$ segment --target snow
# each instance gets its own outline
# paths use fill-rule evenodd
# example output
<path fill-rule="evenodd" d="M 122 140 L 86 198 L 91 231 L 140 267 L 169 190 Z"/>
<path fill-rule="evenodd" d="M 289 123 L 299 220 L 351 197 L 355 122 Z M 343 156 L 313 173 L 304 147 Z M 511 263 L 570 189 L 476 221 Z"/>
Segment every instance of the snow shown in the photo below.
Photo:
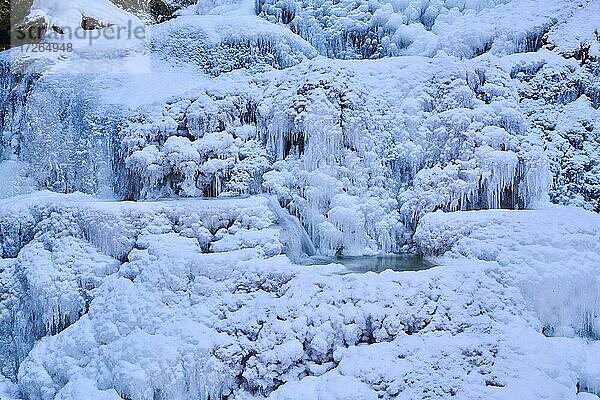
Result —
<path fill-rule="evenodd" d="M 598 38 L 598 34 L 600 27 L 596 18 L 589 18 L 589 16 L 594 15 L 600 10 L 598 3 L 591 1 L 584 3 L 574 11 L 572 18 L 566 21 L 563 21 L 552 28 L 548 36 L 548 41 L 554 46 L 556 46 L 556 51 L 571 57 L 575 57 L 577 53 L 583 50 L 587 52 L 587 56 L 597 58 L 600 54 L 600 46 Z M 582 58 L 578 56 L 575 58 Z"/>
<path fill-rule="evenodd" d="M 333 3 L 322 1 L 286 1 L 262 0 L 257 3 L 257 12 L 269 21 L 284 24 L 314 45 L 322 55 L 335 58 L 352 59 L 373 59 L 390 56 L 422 55 L 430 57 L 440 50 L 459 57 L 471 58 L 487 52 L 506 54 L 535 51 L 541 48 L 543 35 L 560 19 L 572 18 L 575 22 L 584 12 L 576 16 L 569 12 L 573 6 L 571 2 L 558 0 L 533 3 L 527 0 L 459 1 L 448 0 L 402 1 L 342 1 Z M 581 38 L 591 38 L 593 22 L 577 30 L 587 34 Z"/>
<path fill-rule="evenodd" d="M 543 53 L 529 62 L 533 65 L 519 67 L 523 72 L 516 73 L 519 80 L 519 90 L 524 99 L 522 103 L 531 125 L 531 130 L 543 138 L 550 161 L 550 169 L 554 178 L 550 193 L 553 202 L 561 204 L 576 204 L 591 210 L 598 210 L 597 196 L 598 186 L 597 134 L 596 129 L 598 118 L 597 88 L 593 83 L 596 79 L 593 72 L 575 60 L 558 59 L 547 53 Z M 520 59 L 514 64 L 523 64 Z M 532 73 L 527 71 L 533 67 Z"/>
<path fill-rule="evenodd" d="M 105 73 L 138 73 L 148 67 L 149 59 L 142 53 L 148 36 L 143 21 L 136 16 L 116 6 L 110 0 L 79 0 L 66 2 L 58 0 L 34 0 L 29 13 L 22 21 L 18 20 L 11 21 L 18 30 L 13 38 L 17 44 L 28 44 L 37 42 L 38 35 L 50 48 L 39 49 L 28 47 L 6 52 L 5 57 L 10 58 L 11 68 L 14 72 L 28 73 L 32 66 L 46 70 L 53 70 L 63 75 L 98 72 Z M 109 62 L 100 64 L 96 61 L 104 59 Z M 21 17 L 16 12 L 13 17 Z"/>
<path fill-rule="evenodd" d="M 599 299 L 600 289 L 597 270 L 600 253 L 600 220 L 597 215 L 574 208 L 551 207 L 547 209 L 521 212 L 501 211 L 484 211 L 476 213 L 458 213 L 450 216 L 439 213 L 430 214 L 423 219 L 415 236 L 416 242 L 428 253 L 441 253 L 448 252 L 454 255 L 490 261 L 497 261 L 501 266 L 512 269 L 516 260 L 526 268 L 510 272 L 510 279 L 518 284 L 535 307 L 544 328 L 550 335 L 572 336 L 579 335 L 597 337 L 600 332 L 597 317 L 600 307 Z"/>
<path fill-rule="evenodd" d="M 315 49 L 286 29 L 246 14 L 243 4 L 215 4 L 215 15 L 188 15 L 148 28 L 150 45 L 143 57 L 150 62 L 139 67 L 148 74 L 92 73 L 93 90 L 88 90 L 90 76 L 62 78 L 63 69 L 96 71 L 96 62 L 79 57 L 66 62 L 58 61 L 38 79 L 23 106 L 8 98 L 8 103 L 18 111 L 5 123 L 14 134 L 4 142 L 5 154 L 16 154 L 32 163 L 35 186 L 67 192 L 76 190 L 128 199 L 256 194 L 266 190 L 277 195 L 284 206 L 297 216 L 322 254 L 366 254 L 397 251 L 407 244 L 411 232 L 424 214 L 436 209 L 457 210 L 506 207 L 526 209 L 545 199 L 548 186 L 552 186 L 551 199 L 566 204 L 579 201 L 592 210 L 596 171 L 580 158 L 573 160 L 585 178 L 577 174 L 571 184 L 571 170 L 558 165 L 561 154 L 543 150 L 549 146 L 529 134 L 540 104 L 522 107 L 520 99 L 531 90 L 522 86 L 515 66 L 542 56 L 541 65 L 558 63 L 547 55 L 497 58 L 504 49 L 473 60 L 460 60 L 439 52 L 433 57 L 398 57 L 369 62 L 340 62 L 314 57 Z M 491 4 L 469 4 L 464 18 L 489 18 L 482 15 L 522 12 L 533 19 L 523 23 L 525 28 L 534 30 L 564 3 L 550 3 L 535 13 L 522 2 L 511 2 L 511 7 Z M 333 209 L 332 200 L 338 194 L 350 194 L 353 205 Z M 116 67 L 139 58 L 135 51 L 108 63 Z M 55 108 L 40 110 L 39 104 L 57 95 L 62 97 Z M 30 81 L 14 82 L 8 73 L 6 85 L 26 91 Z M 68 128 L 58 119 L 67 103 Z M 23 125 L 23 115 L 37 115 L 32 124 Z M 66 134 L 65 146 L 56 146 Z M 545 156 L 550 156 L 551 177 Z"/>
<path fill-rule="evenodd" d="M 307 377 L 301 382 L 292 382 L 286 384 L 280 389 L 268 398 L 272 400 L 287 399 L 301 399 L 309 398 L 317 400 L 341 400 L 351 398 L 358 400 L 373 400 L 378 398 L 374 392 L 365 384 L 356 378 L 335 374 L 327 374 L 321 378 L 313 377 Z"/>
<path fill-rule="evenodd" d="M 295 66 L 307 58 L 314 58 L 317 54 L 312 46 L 287 30 L 264 21 L 254 16 L 184 16 L 154 27 L 150 33 L 152 37 L 151 44 L 152 49 L 172 61 L 182 61 L 187 64 L 196 64 L 212 76 L 238 69 L 251 67 L 263 63 L 279 69 Z"/>
<path fill-rule="evenodd" d="M 132 15 L 120 9 L 108 0 L 83 0 L 71 1 L 67 3 L 56 0 L 35 0 L 26 19 L 33 20 L 39 18 L 43 18 L 48 26 L 57 26 L 62 28 L 69 27 L 79 27 L 83 17 L 92 17 L 96 19 L 101 23 L 105 25 L 113 24 L 124 25 L 129 21 L 136 18 Z"/>
<path fill-rule="evenodd" d="M 218 77 L 214 83 L 175 98 L 164 107 L 147 107 L 125 131 L 126 166 L 131 172 L 125 183 L 125 197 L 148 198 L 173 194 L 186 196 L 240 193 L 255 194 L 263 187 L 282 198 L 282 203 L 298 216 L 315 243 L 331 254 L 346 247 L 349 255 L 379 250 L 394 251 L 396 239 L 404 236 L 403 221 L 411 225 L 424 213 L 436 207 L 463 209 L 500 206 L 502 193 L 508 189 L 516 200 L 502 199 L 507 204 L 525 207 L 544 197 L 550 178 L 539 171 L 545 167 L 538 145 L 522 146 L 524 151 L 513 151 L 528 140 L 523 133 L 525 125 L 513 92 L 508 90 L 498 91 L 497 86 L 510 84 L 501 74 L 494 89 L 470 87 L 463 76 L 476 75 L 477 66 L 451 62 L 444 56 L 432 60 L 421 58 L 383 60 L 367 65 L 356 62 L 334 63 L 321 59 L 303 63 L 298 68 L 264 73 L 265 85 L 245 81 L 244 75 L 235 83 L 228 77 Z M 326 232 L 339 236 L 330 226 L 343 223 L 329 220 L 333 197 L 344 192 L 356 198 L 351 202 L 359 221 L 364 220 L 364 244 L 325 237 Z M 460 174 L 463 181 L 444 197 L 439 197 L 438 179 L 451 173 Z M 447 76 L 456 91 L 441 100 L 432 97 L 443 85 L 432 77 Z M 398 193 L 407 200 L 406 212 L 400 215 L 394 210 Z M 477 100 L 493 89 L 492 104 Z M 520 180 L 530 179 L 527 188 L 519 186 Z M 449 131 L 446 140 L 434 132 Z M 485 199 L 478 199 L 481 184 Z M 455 94 L 460 92 L 463 97 L 456 103 Z M 409 203 L 428 199 L 427 204 Z M 377 114 L 366 111 L 374 108 L 380 110 Z M 465 135 L 469 138 L 463 143 L 458 139 Z M 331 214 L 340 216 L 341 208 Z M 340 244 L 329 248 L 325 243 Z M 403 112 L 410 106 L 411 114 Z M 394 76 L 394 84 L 387 84 Z M 362 208 L 368 198 L 369 205 Z"/>
<path fill-rule="evenodd" d="M 0 188 L 0 198 L 5 198 L 27 193 L 34 190 L 35 186 L 27 172 L 27 165 L 21 162 L 12 160 L 7 160 L 0 162 L 0 180 L 3 184 Z"/>
<path fill-rule="evenodd" d="M 600 278 L 600 202 L 598 45 L 597 2 L 502 0 L 342 1 L 202 1 L 192 5 L 168 3 L 179 9 L 174 19 L 144 28 L 144 39 L 111 40 L 100 33 L 123 26 L 142 27 L 142 20 L 106 1 L 36 0 L 28 20 L 41 17 L 49 26 L 79 28 L 86 16 L 102 24 L 68 54 L 24 54 L 18 48 L 0 53 L 0 367 L 0 398 L 36 400 L 106 399 L 157 400 L 227 398 L 233 400 L 284 399 L 597 399 L 600 394 Z M 434 268 L 412 272 L 354 273 L 340 264 L 310 265 L 310 256 L 366 256 L 406 251 L 423 252 Z M 44 40 L 63 42 L 68 38 L 49 35 Z"/>
<path fill-rule="evenodd" d="M 1 395 L 3 399 L 10 400 L 15 400 L 19 399 L 18 387 L 7 379 L 2 377 L 2 381 L 0 383 L 0 395 Z"/>
<path fill-rule="evenodd" d="M 84 392 L 95 398 L 205 398 L 221 394 L 240 398 L 345 398 L 450 397 L 510 399 L 517 393 L 523 398 L 576 399 L 576 386 L 593 392 L 599 383 L 595 353 L 598 324 L 586 317 L 597 315 L 600 216 L 577 208 L 553 207 L 529 211 L 478 211 L 428 214 L 421 220 L 414 241 L 424 252 L 444 256 L 434 259 L 438 267 L 414 273 L 348 274 L 339 266 L 298 266 L 290 260 L 272 249 L 281 228 L 267 198 L 260 196 L 241 199 L 160 201 L 139 203 L 100 201 L 88 196 L 44 192 L 1 201 L 2 220 L 34 212 L 31 240 L 21 245 L 16 258 L 3 260 L 2 284 L 16 274 L 36 289 L 13 311 L 41 313 L 38 322 L 69 314 L 68 327 L 22 327 L 36 338 L 21 345 L 21 352 L 33 347 L 19 368 L 19 387 L 25 398 L 70 399 Z M 18 285 L 5 301 L 19 301 Z M 111 232 L 104 239 L 92 230 Z M 83 306 L 90 308 L 86 313 L 77 312 Z"/>

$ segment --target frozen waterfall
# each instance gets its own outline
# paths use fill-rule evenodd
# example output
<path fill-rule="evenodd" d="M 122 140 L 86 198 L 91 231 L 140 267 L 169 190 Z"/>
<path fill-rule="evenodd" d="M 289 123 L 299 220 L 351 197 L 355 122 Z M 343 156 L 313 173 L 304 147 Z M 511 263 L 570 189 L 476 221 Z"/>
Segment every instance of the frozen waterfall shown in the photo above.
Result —
<path fill-rule="evenodd" d="M 317 250 L 314 245 L 310 237 L 298 219 L 285 210 L 280 204 L 276 196 L 273 195 L 268 197 L 272 209 L 278 217 L 278 221 L 286 233 L 291 236 L 288 240 L 291 254 L 297 256 L 301 255 L 299 251 L 308 256 L 313 256 L 317 254 Z M 291 243 L 295 240 L 299 245 Z"/>

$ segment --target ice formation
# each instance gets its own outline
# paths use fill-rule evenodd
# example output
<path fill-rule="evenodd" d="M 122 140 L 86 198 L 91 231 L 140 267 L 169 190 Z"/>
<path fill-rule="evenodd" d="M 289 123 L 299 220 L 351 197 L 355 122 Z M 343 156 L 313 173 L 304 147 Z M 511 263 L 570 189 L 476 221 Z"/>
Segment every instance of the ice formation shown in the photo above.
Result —
<path fill-rule="evenodd" d="M 577 17 L 569 15 L 570 3 L 565 1 L 542 2 L 494 0 L 462 1 L 446 0 L 400 1 L 343 1 L 333 2 L 315 0 L 307 1 L 290 1 L 256 0 L 256 12 L 267 20 L 286 25 L 294 32 L 307 39 L 326 57 L 349 59 L 373 59 L 391 56 L 416 55 L 432 56 L 440 49 L 457 56 L 469 58 L 489 52 L 506 54 L 537 51 L 543 46 L 545 35 L 559 18 L 574 17 L 569 21 L 576 21 Z M 587 35 L 593 31 L 594 25 L 589 23 Z"/>
<path fill-rule="evenodd" d="M 265 196 L 219 200 L 193 200 L 129 203 L 98 201 L 88 196 L 47 194 L 22 196 L 18 202 L 2 201 L 2 218 L 33 216 L 31 240 L 22 246 L 17 258 L 3 260 L 2 287 L 21 273 L 36 289 L 29 298 L 18 297 L 18 284 L 2 301 L 27 300 L 10 309 L 23 314 L 39 301 L 34 311 L 47 310 L 46 322 L 84 305 L 87 311 L 38 341 L 21 364 L 18 372 L 20 393 L 27 399 L 75 399 L 82 393 L 95 398 L 170 399 L 230 397 L 319 398 L 328 391 L 339 398 L 396 398 L 448 398 L 454 396 L 512 398 L 517 392 L 528 398 L 576 399 L 576 386 L 584 393 L 598 386 L 595 334 L 599 326 L 592 316 L 597 312 L 598 218 L 583 210 L 560 208 L 524 212 L 492 211 L 429 214 L 422 220 L 414 240 L 425 252 L 446 253 L 440 267 L 418 273 L 340 274 L 341 266 L 301 267 L 282 256 L 281 236 L 271 234 L 279 218 Z M 4 374 L 13 369 L 19 353 L 5 350 L 14 348 L 27 353 L 35 337 L 3 349 Z M 43 296 L 60 292 L 60 312 Z M 102 222 L 107 236 L 85 233 Z M 35 335 L 35 325 L 20 328 Z M 568 302 L 582 295 L 588 302 Z M 4 338 L 27 338 L 4 332 Z M 35 210 L 49 210 L 40 216 Z"/>
<path fill-rule="evenodd" d="M 294 66 L 308 58 L 314 58 L 317 54 L 312 46 L 283 28 L 275 26 L 257 18 L 240 16 L 233 19 L 225 17 L 205 16 L 183 16 L 170 22 L 158 26 L 152 30 L 152 40 L 151 45 L 154 50 L 170 60 L 178 60 L 188 63 L 196 64 L 209 74 L 214 75 L 244 68 L 256 68 L 262 65 L 268 65 L 278 69 Z"/>
<path fill-rule="evenodd" d="M 70 54 L 27 54 L 14 49 L 0 53 L 0 373 L 0 397 L 18 400 L 124 399 L 137 400 L 213 399 L 426 399 L 465 398 L 582 400 L 600 397 L 600 321 L 600 246 L 600 187 L 598 25 L 599 6 L 593 1 L 468 0 L 270 1 L 164 1 L 151 19 L 144 15 L 142 1 L 133 6 L 111 2 L 35 0 L 28 22 L 41 20 L 52 32 L 44 40 L 65 41 L 58 31 L 95 21 L 94 31 L 155 20 L 162 23 L 145 27 L 144 39 L 79 41 Z M 340 265 L 303 266 L 295 263 L 307 256 L 358 256 L 413 250 L 427 254 L 438 267 L 413 273 L 351 274 Z"/>
<path fill-rule="evenodd" d="M 298 257 L 304 255 L 309 256 L 313 256 L 317 254 L 317 251 L 310 237 L 297 218 L 289 214 L 286 210 L 282 208 L 278 201 L 276 196 L 271 196 L 269 200 L 273 210 L 279 218 L 279 224 L 282 225 L 283 230 L 288 232 L 290 237 L 289 241 L 297 239 L 299 243 L 295 245 L 296 249 L 287 251 L 287 254 Z"/>
<path fill-rule="evenodd" d="M 62 191 L 106 192 L 110 187 L 120 198 L 137 199 L 174 195 L 185 196 L 272 193 L 299 219 L 323 254 L 362 254 L 400 250 L 421 216 L 434 209 L 457 210 L 506 207 L 527 208 L 544 197 L 550 182 L 541 145 L 527 135 L 529 122 L 520 107 L 521 91 L 513 86 L 514 68 L 509 63 L 486 59 L 463 62 L 440 54 L 433 58 L 407 57 L 385 59 L 372 64 L 340 62 L 322 59 L 311 61 L 314 49 L 285 29 L 249 16 L 230 17 L 216 15 L 181 17 L 150 29 L 150 60 L 157 65 L 191 65 L 193 74 L 223 75 L 211 80 L 201 79 L 193 91 L 131 111 L 121 105 L 103 105 L 114 94 L 74 89 L 88 84 L 87 76 L 78 84 L 71 75 L 67 78 L 74 91 L 64 91 L 63 77 L 34 64 L 26 75 L 17 75 L 9 61 L 5 61 L 5 84 L 14 94 L 6 99 L 8 136 L 3 140 L 4 156 L 30 160 L 41 186 Z M 39 115 L 40 104 L 57 86 L 64 101 L 52 102 L 58 109 L 45 108 L 32 124 L 23 125 L 24 115 Z M 471 4 L 479 12 L 500 12 L 498 6 Z M 93 76 L 99 87 L 109 84 L 105 75 Z M 346 203 L 334 209 L 332 203 L 336 197 Z M 27 79 L 34 73 L 42 78 Z M 57 150 L 56 142 L 66 144 Z M 531 22 L 535 27 L 543 18 Z"/>
<path fill-rule="evenodd" d="M 466 65 L 443 58 L 431 60 L 420 58 L 383 60 L 372 66 L 316 60 L 304 63 L 294 70 L 263 73 L 267 84 L 261 87 L 254 82 L 231 83 L 225 76 L 201 89 L 175 98 L 162 109 L 153 106 L 143 111 L 124 131 L 125 166 L 132 172 L 125 179 L 123 196 L 127 198 L 145 198 L 171 194 L 184 195 L 255 194 L 265 189 L 279 196 L 283 203 L 300 218 L 315 243 L 327 253 L 360 254 L 371 251 L 396 251 L 402 244 L 406 229 L 413 227 L 420 216 L 433 209 L 526 208 L 544 196 L 549 181 L 540 146 L 529 142 L 525 134 L 526 125 L 507 78 L 499 71 L 486 77 L 478 75 L 478 64 Z M 414 77 L 426 64 L 432 73 Z M 344 228 L 343 219 L 351 220 L 358 226 Z M 393 75 L 397 80 L 392 88 L 389 83 Z M 402 98 L 387 96 L 392 90 Z M 334 210 L 335 201 L 345 203 Z M 444 185 L 444 180 L 452 180 L 452 186 Z"/>

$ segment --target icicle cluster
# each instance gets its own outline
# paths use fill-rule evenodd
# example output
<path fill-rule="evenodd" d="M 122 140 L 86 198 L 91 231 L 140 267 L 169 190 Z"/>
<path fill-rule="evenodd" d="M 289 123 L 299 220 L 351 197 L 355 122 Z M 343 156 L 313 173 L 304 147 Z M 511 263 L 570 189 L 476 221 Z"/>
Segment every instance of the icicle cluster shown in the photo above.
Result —
<path fill-rule="evenodd" d="M 208 89 L 171 101 L 166 107 L 152 106 L 145 110 L 122 130 L 122 158 L 125 172 L 119 192 L 122 197 L 137 199 L 170 195 L 189 196 L 215 196 L 231 194 L 251 194 L 266 190 L 277 195 L 285 206 L 298 217 L 314 242 L 326 254 L 363 254 L 375 251 L 398 251 L 421 216 L 434 209 L 463 210 L 490 208 L 527 208 L 543 196 L 549 183 L 539 146 L 526 144 L 524 118 L 517 108 L 516 94 L 506 73 L 499 69 L 466 69 L 458 64 L 453 68 L 440 58 L 438 74 L 400 82 L 392 89 L 397 97 L 370 90 L 369 86 L 388 82 L 394 68 L 407 68 L 404 61 L 389 62 L 389 69 L 366 70 L 349 65 L 330 67 L 319 61 L 282 74 L 272 72 L 262 75 L 265 85 L 255 88 L 243 85 L 219 89 Z"/>
<path fill-rule="evenodd" d="M 352 1 L 346 0 L 331 2 L 319 0 L 295 1 L 255 0 L 256 13 L 269 21 L 288 25 L 290 29 L 312 43 L 322 55 L 333 58 L 352 59 L 373 59 L 390 56 L 411 55 L 432 56 L 440 48 L 464 57 L 473 57 L 489 51 L 497 37 L 481 20 L 498 25 L 496 30 L 506 34 L 507 43 L 498 43 L 498 51 L 521 52 L 537 51 L 543 44 L 543 37 L 552 21 L 549 19 L 530 29 L 519 30 L 515 33 L 514 24 L 512 31 L 497 20 L 501 12 L 497 13 L 492 9 L 509 2 L 504 0 L 457 1 L 451 0 L 393 1 Z M 469 30 L 469 38 L 464 34 Z"/>
<path fill-rule="evenodd" d="M 223 194 L 228 195 L 255 194 L 260 190 L 260 181 L 262 174 L 269 166 L 267 154 L 256 134 L 256 105 L 252 97 L 229 93 L 223 94 L 217 91 L 201 93 L 190 99 L 184 98 L 169 104 L 162 110 L 154 108 L 139 117 L 141 121 L 128 124 L 122 132 L 122 155 L 126 173 L 118 190 L 123 197 L 136 199 L 169 195 L 216 197 Z"/>
<path fill-rule="evenodd" d="M 112 170 L 113 135 L 121 117 L 118 107 L 108 107 L 98 102 L 93 89 L 86 86 L 85 78 L 70 76 L 42 76 L 34 66 L 23 70 L 18 66 L 9 66 L 0 61 L 4 70 L 0 77 L 1 83 L 5 89 L 1 91 L 0 104 L 2 115 L 0 119 L 0 128 L 4 133 L 0 138 L 0 159 L 17 159 L 27 161 L 31 167 L 31 174 L 40 187 L 64 193 L 79 191 L 91 193 L 105 191 L 112 187 Z"/>

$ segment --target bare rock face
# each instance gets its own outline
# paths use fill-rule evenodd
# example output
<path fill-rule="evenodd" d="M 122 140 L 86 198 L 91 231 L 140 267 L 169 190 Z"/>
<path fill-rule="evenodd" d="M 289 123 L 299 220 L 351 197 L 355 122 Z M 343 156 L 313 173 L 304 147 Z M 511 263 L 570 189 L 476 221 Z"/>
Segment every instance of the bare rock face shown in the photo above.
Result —
<path fill-rule="evenodd" d="M 2 0 L 0 3 L 0 50 L 4 50 L 9 44 L 9 38 L 10 16 L 10 11 L 9 4 L 8 0 Z"/>
<path fill-rule="evenodd" d="M 0 29 L 7 29 L 11 24 L 11 17 L 13 20 L 19 17 L 23 18 L 27 14 L 31 8 L 33 0 L 0 0 Z"/>
<path fill-rule="evenodd" d="M 4 30 L 7 29 L 10 23 L 10 4 L 8 0 L 1 0 L 0 3 L 0 29 Z"/>
<path fill-rule="evenodd" d="M 160 23 L 168 20 L 174 18 L 176 12 L 182 8 L 196 3 L 196 0 L 114 0 L 113 3 L 121 8 L 122 8 L 151 23 Z"/>
<path fill-rule="evenodd" d="M 10 39 L 11 26 L 13 26 L 17 20 L 22 21 L 29 11 L 31 7 L 33 0 L 0 0 L 0 50 L 4 50 L 10 46 L 11 38 Z"/>

